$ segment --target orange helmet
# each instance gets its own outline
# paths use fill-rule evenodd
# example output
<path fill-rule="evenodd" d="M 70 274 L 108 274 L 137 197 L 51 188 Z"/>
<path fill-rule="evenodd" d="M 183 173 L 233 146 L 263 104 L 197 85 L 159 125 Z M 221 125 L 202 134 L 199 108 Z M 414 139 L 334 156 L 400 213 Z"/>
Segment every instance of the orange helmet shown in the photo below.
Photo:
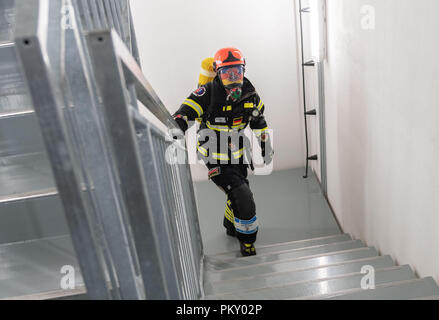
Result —
<path fill-rule="evenodd" d="M 240 50 L 237 49 L 232 47 L 227 47 L 229 48 L 224 48 L 220 50 L 215 54 L 214 60 L 214 65 L 215 71 L 218 71 L 220 68 L 228 66 L 237 65 L 241 65 L 245 66 L 246 64 L 244 57 Z"/>

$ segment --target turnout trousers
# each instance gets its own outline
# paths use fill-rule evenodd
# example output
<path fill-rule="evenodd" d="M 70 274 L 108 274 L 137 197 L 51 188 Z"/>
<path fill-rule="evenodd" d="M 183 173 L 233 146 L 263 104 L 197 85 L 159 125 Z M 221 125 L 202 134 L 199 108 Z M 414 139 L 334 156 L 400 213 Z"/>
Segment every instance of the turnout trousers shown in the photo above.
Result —
<path fill-rule="evenodd" d="M 235 234 L 239 241 L 248 244 L 253 244 L 256 240 L 259 227 L 256 212 L 256 206 L 254 201 L 253 194 L 250 189 L 247 169 L 249 165 L 243 164 L 221 164 L 215 165 L 207 164 L 209 171 L 209 179 L 213 181 L 227 196 L 227 201 L 225 210 L 224 227 L 229 231 L 228 234 Z"/>

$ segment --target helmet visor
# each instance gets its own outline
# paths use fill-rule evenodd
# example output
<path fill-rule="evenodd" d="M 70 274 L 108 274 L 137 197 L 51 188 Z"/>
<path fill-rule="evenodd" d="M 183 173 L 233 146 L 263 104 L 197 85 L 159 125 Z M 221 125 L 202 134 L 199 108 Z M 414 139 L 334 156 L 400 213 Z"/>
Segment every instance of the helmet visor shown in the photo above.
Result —
<path fill-rule="evenodd" d="M 222 68 L 219 70 L 218 74 L 223 84 L 226 88 L 233 88 L 240 87 L 243 85 L 244 81 L 244 66 L 240 65 L 236 65 L 234 66 L 230 66 Z"/>

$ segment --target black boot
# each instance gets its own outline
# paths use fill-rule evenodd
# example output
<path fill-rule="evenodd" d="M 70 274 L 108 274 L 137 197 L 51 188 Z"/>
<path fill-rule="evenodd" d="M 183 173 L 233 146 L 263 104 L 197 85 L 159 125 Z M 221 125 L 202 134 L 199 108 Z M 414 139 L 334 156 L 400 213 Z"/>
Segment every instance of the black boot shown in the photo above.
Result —
<path fill-rule="evenodd" d="M 240 240 L 241 253 L 243 257 L 255 256 L 256 254 L 256 250 L 254 246 L 254 244 L 247 244 L 241 241 Z"/>
<path fill-rule="evenodd" d="M 231 237 L 236 237 L 236 232 L 234 228 L 233 229 L 231 228 L 226 228 L 226 234 Z"/>

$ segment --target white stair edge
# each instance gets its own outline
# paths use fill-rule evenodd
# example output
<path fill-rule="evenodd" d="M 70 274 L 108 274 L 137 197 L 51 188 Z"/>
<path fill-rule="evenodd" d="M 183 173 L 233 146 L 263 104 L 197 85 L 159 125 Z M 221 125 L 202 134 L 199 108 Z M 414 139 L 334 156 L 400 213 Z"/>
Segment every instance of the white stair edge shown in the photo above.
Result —
<path fill-rule="evenodd" d="M 318 295 L 289 299 L 290 300 L 309 300 L 307 299 L 322 300 L 328 298 L 338 297 L 346 295 L 353 293 L 361 292 L 364 290 L 360 288 L 355 288 L 357 289 L 351 289 L 330 293 L 331 294 Z M 424 281 L 426 278 L 425 278 L 420 279 L 406 280 L 400 281 L 387 283 L 376 285 L 376 289 L 383 288 L 392 287 L 396 287 L 400 285 L 408 284 L 413 283 Z"/>
<path fill-rule="evenodd" d="M 4 300 L 2 301 L 9 300 L 47 300 L 61 298 L 65 298 L 73 296 L 86 294 L 86 289 L 84 285 L 80 285 L 82 286 L 78 286 L 76 289 L 62 290 L 63 289 L 52 291 L 39 293 L 21 296 L 19 296 L 8 298 L 1 298 L 0 300 Z"/>
<path fill-rule="evenodd" d="M 378 253 L 375 247 L 362 247 L 362 248 L 350 249 L 348 250 L 336 251 L 328 253 L 324 253 L 320 254 L 307 256 L 296 258 L 282 260 L 266 262 L 256 264 L 252 265 L 242 266 L 225 269 L 219 270 L 208 270 L 207 274 L 208 273 L 220 273 L 232 271 L 245 269 L 257 266 L 261 266 L 277 264 L 290 262 L 310 259 L 335 255 L 353 252 L 358 251 L 368 251 L 373 250 L 377 252 L 378 257 Z"/>
<path fill-rule="evenodd" d="M 38 190 L 30 192 L 17 194 L 13 194 L 5 196 L 0 196 L 0 204 L 4 203 L 8 203 L 26 200 L 33 199 L 58 195 L 58 192 L 56 188 L 50 188 L 48 189 Z"/>
<path fill-rule="evenodd" d="M 436 296 L 429 296 L 417 298 L 409 299 L 410 300 L 439 300 L 439 295 L 434 295 Z"/>
<path fill-rule="evenodd" d="M 51 241 L 55 241 L 59 239 L 71 239 L 71 236 L 69 235 L 59 235 L 61 236 L 48 237 L 44 238 L 34 239 L 22 241 L 13 242 L 9 243 L 0 244 L 0 249 L 7 247 L 14 246 L 20 246 L 24 245 L 38 242 Z"/>
<path fill-rule="evenodd" d="M 235 261 L 250 261 L 258 257 L 263 257 L 272 255 L 288 253 L 293 252 L 305 251 L 305 250 L 321 248 L 328 246 L 334 246 L 344 244 L 349 242 L 351 243 L 355 242 L 359 242 L 365 246 L 366 246 L 363 241 L 359 240 L 346 240 L 344 241 L 331 243 L 313 246 L 299 248 L 286 250 L 267 252 L 268 253 L 257 254 L 256 256 L 248 257 L 244 257 L 232 258 L 224 260 L 216 260 L 213 258 L 208 258 L 207 260 L 207 264 L 212 264 L 216 262 L 227 263 L 229 263 Z"/>
<path fill-rule="evenodd" d="M 34 110 L 25 110 L 21 111 L 17 111 L 7 112 L 0 113 L 0 121 L 4 119 L 14 118 L 15 117 L 19 117 L 31 114 L 34 114 Z"/>
<path fill-rule="evenodd" d="M 380 258 L 388 258 L 392 259 L 390 255 L 383 256 L 379 256 L 363 258 L 362 259 L 350 260 L 342 262 L 338 262 L 333 264 L 323 265 L 315 267 L 306 268 L 292 269 L 288 271 L 275 272 L 269 273 L 265 273 L 260 275 L 256 275 L 234 279 L 219 280 L 211 281 L 205 281 L 204 285 L 210 284 L 212 286 L 217 283 L 234 282 L 242 280 L 248 280 L 260 278 L 264 278 L 277 275 L 288 274 L 294 272 L 300 272 L 319 269 L 327 267 L 334 267 L 357 263 L 364 262 Z"/>
<path fill-rule="evenodd" d="M 350 237 L 351 237 L 351 241 L 355 239 L 352 239 L 351 235 L 347 233 L 340 233 L 342 234 L 338 234 L 329 236 L 300 240 L 288 242 L 284 242 L 273 244 L 261 246 L 257 246 L 257 248 L 263 249 L 267 248 L 271 248 L 286 245 L 297 244 L 309 242 L 313 241 L 322 240 L 333 238 L 340 236 L 346 235 Z M 219 253 L 212 255 L 207 255 L 206 258 L 208 259 L 213 258 L 217 256 L 230 254 L 237 253 L 241 253 L 239 252 L 241 251 L 237 250 L 235 251 L 231 251 Z"/>
<path fill-rule="evenodd" d="M 250 292 L 254 292 L 269 289 L 273 289 L 289 287 L 300 284 L 313 283 L 323 282 L 328 281 L 340 279 L 349 278 L 353 276 L 361 275 L 361 272 L 356 272 L 352 273 L 348 273 L 336 276 L 326 278 L 307 280 L 299 281 L 288 283 L 283 284 L 278 286 L 270 286 L 257 288 L 247 289 L 246 290 L 229 292 L 224 294 L 215 294 L 207 296 L 213 298 L 217 297 L 226 296 L 236 293 L 242 294 Z M 409 268 L 411 270 L 410 266 L 406 265 L 402 266 L 396 266 L 384 268 L 376 269 L 375 272 L 391 271 L 405 269 Z"/>

